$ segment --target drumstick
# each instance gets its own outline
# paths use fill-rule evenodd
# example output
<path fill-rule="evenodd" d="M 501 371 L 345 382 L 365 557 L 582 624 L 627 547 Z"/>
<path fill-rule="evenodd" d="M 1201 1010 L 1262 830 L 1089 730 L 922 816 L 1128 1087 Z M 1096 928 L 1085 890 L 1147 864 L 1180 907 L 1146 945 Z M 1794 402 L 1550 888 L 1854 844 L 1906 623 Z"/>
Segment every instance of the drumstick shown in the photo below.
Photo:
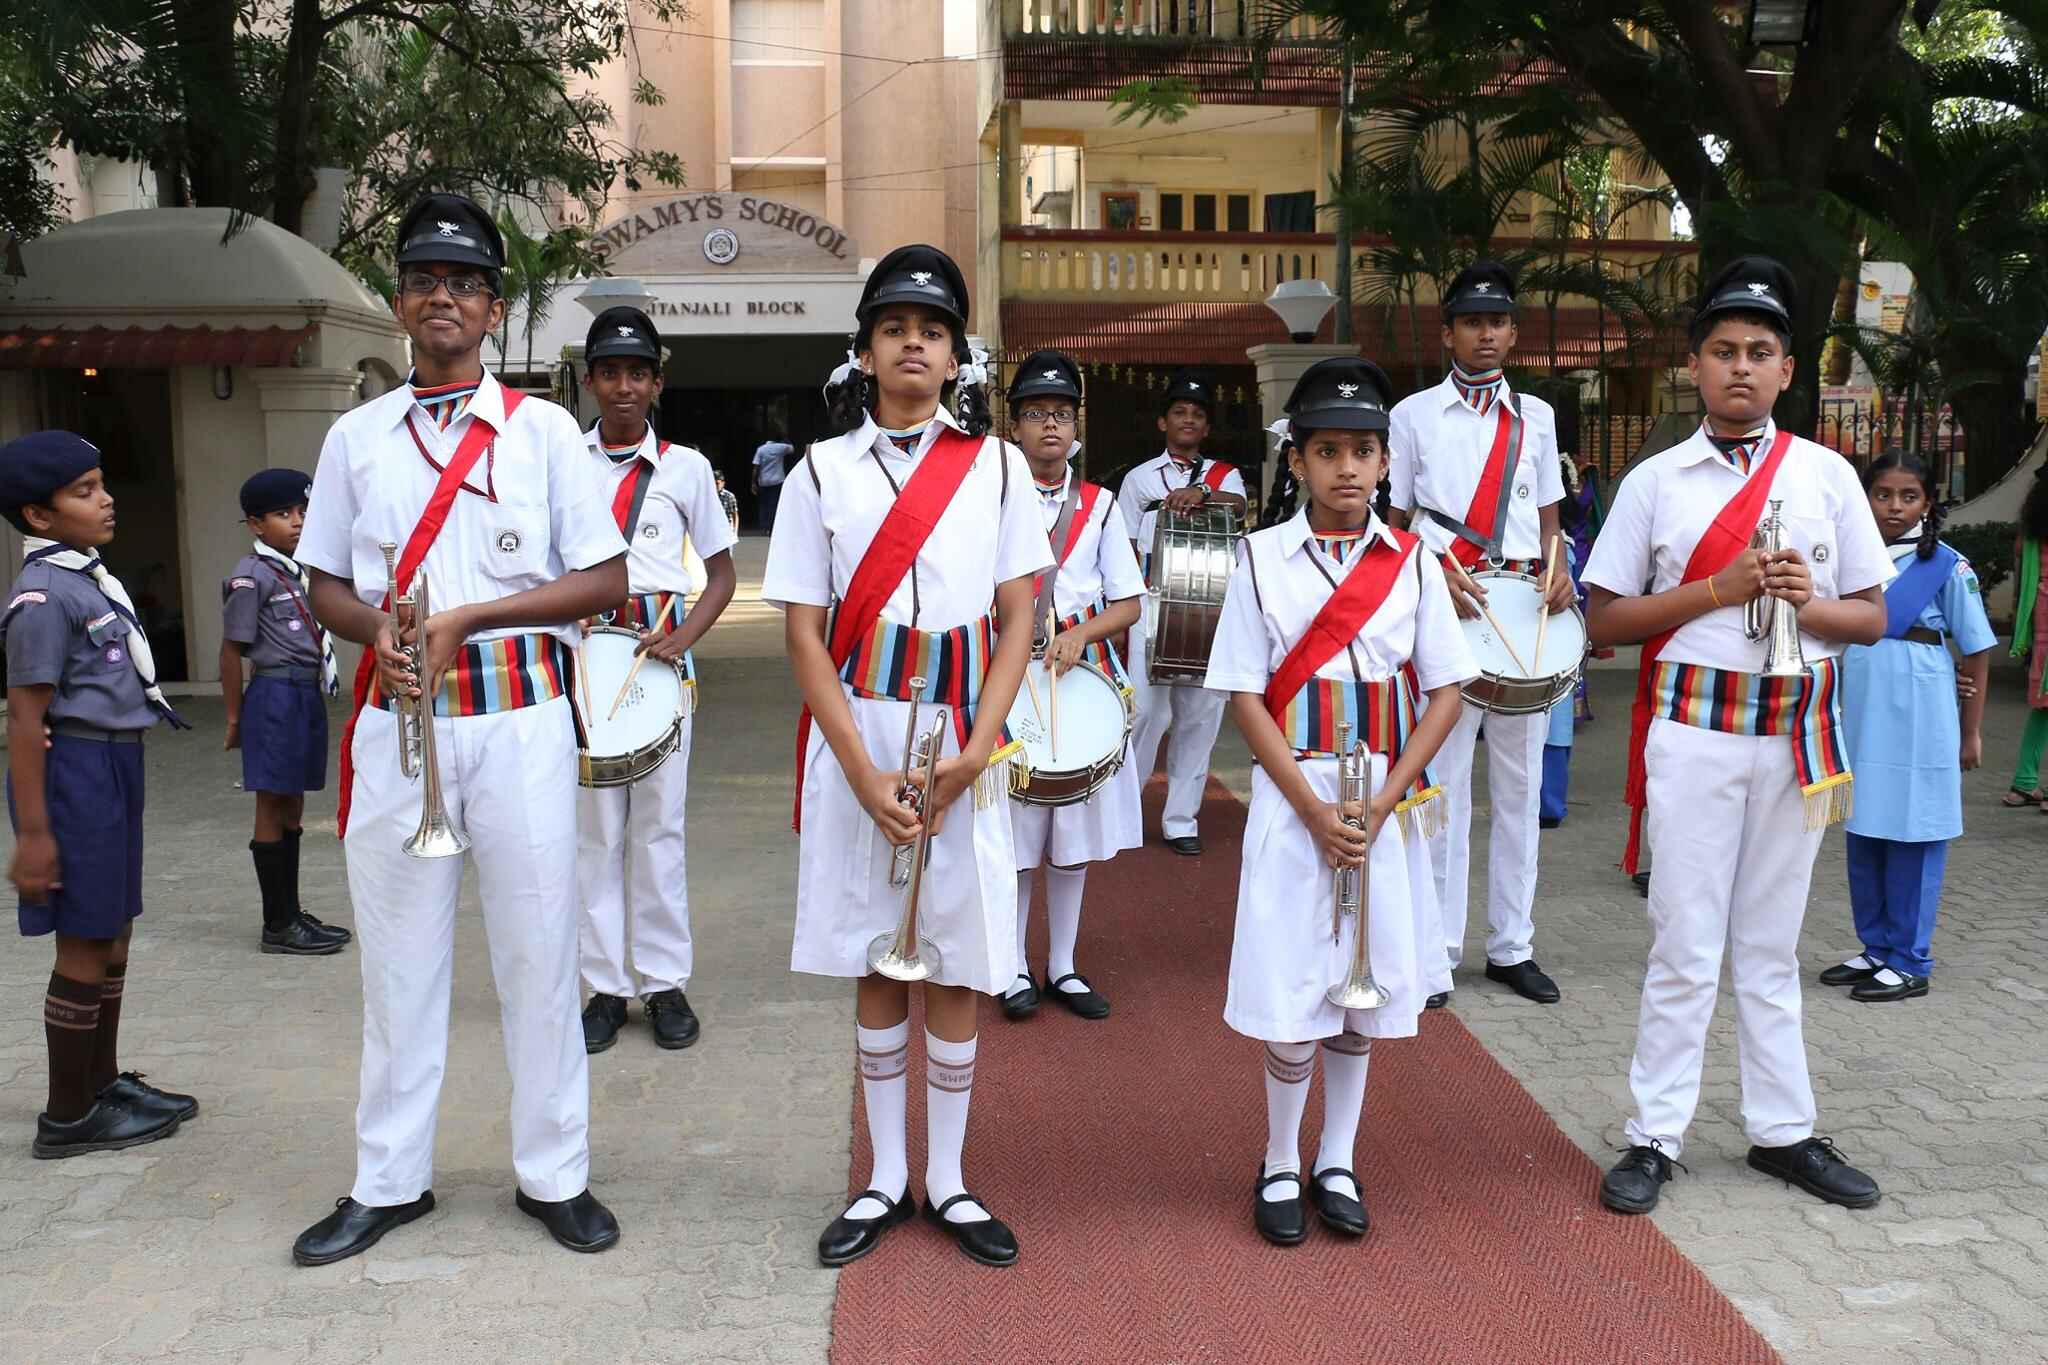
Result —
<path fill-rule="evenodd" d="M 1057 698 L 1058 670 L 1048 667 L 1048 678 L 1049 743 L 1052 757 L 1056 760 L 1058 747 L 1057 740 L 1058 733 L 1057 720 Z M 1048 603 L 1047 612 L 1047 637 L 1049 642 L 1054 638 L 1055 628 L 1055 620 L 1052 606 Z"/>
<path fill-rule="evenodd" d="M 1043 723 L 1045 718 L 1045 714 L 1040 702 L 1034 680 L 1029 668 L 1029 660 L 1024 673 L 1024 680 L 1033 708 L 1035 716 Z"/>
<path fill-rule="evenodd" d="M 1455 556 L 1447 554 L 1445 559 L 1455 570 L 1469 591 L 1473 592 L 1474 600 L 1478 605 L 1485 619 L 1493 630 L 1519 671 L 1525 676 L 1531 676 L 1530 671 L 1517 654 L 1508 635 L 1494 616 L 1482 597 L 1478 595 L 1478 586 Z"/>
<path fill-rule="evenodd" d="M 644 650 L 637 654 L 607 714 L 607 721 L 613 718 L 629 692 L 637 673 L 647 658 L 648 653 Z M 657 615 L 649 627 L 649 632 L 659 634 L 672 606 L 680 599 L 678 594 L 665 594 Z"/>
<path fill-rule="evenodd" d="M 1542 600 L 1539 606 L 1539 621 L 1536 638 L 1535 651 L 1536 666 L 1540 669 L 1542 652 L 1550 614 L 1548 602 L 1561 549 L 1561 532 L 1553 534 L 1549 557 L 1542 579 Z"/>
<path fill-rule="evenodd" d="M 580 640 L 574 650 L 577 679 L 581 698 L 581 713 L 586 729 L 591 712 L 588 675 L 583 645 Z"/>

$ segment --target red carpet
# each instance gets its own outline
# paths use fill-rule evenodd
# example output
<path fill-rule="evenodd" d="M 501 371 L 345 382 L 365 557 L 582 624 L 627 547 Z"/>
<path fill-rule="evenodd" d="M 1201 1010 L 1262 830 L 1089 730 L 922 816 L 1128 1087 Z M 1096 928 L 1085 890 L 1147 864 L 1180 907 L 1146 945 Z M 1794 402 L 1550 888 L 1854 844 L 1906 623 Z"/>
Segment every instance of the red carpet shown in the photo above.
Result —
<path fill-rule="evenodd" d="M 1382 1043 L 1374 1052 L 1357 1162 L 1373 1224 L 1364 1243 L 1341 1241 L 1313 1223 L 1309 1241 L 1292 1249 L 1266 1245 L 1250 1225 L 1251 1188 L 1265 1144 L 1260 1046 L 1227 1030 L 1221 1019 L 1244 808 L 1213 783 L 1201 820 L 1208 854 L 1190 861 L 1151 845 L 1090 874 L 1079 963 L 1116 1010 L 1108 1022 L 1087 1024 L 1048 1002 L 1033 1019 L 1013 1024 L 985 1001 L 965 1167 L 970 1187 L 1018 1232 L 1023 1258 L 1003 1271 L 974 1265 L 921 1218 L 893 1232 L 876 1252 L 840 1273 L 831 1358 L 836 1365 L 1037 1361 L 1155 1363 L 1334 1362 L 1728 1365 L 1779 1360 L 1767 1343 L 1647 1219 L 1612 1217 L 1596 1206 L 1598 1171 L 1448 1010 L 1426 1015 L 1420 1038 Z M 914 1012 L 910 1112 L 912 1190 L 923 1189 L 922 1018 Z M 857 1090 L 850 1192 L 868 1172 L 868 1141 Z M 1321 1110 L 1319 1079 L 1304 1125 L 1305 1160 L 1312 1159 Z M 1030 957 L 1043 964 L 1042 911 Z M 1161 783 L 1155 777 L 1147 804 L 1152 829 Z"/>

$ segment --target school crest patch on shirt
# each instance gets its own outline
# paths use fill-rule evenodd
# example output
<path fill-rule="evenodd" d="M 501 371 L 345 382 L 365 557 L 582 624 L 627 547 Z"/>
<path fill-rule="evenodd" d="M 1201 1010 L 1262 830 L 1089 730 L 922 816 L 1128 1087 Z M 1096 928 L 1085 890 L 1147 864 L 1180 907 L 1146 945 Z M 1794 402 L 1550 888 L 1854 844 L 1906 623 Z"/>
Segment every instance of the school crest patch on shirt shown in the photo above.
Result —
<path fill-rule="evenodd" d="M 116 664 L 123 662 L 125 655 L 121 645 L 109 645 L 105 651 L 104 656 L 107 663 Z"/>
<path fill-rule="evenodd" d="M 1820 543 L 1815 545 L 1813 552 L 1813 558 L 1816 563 L 1825 563 L 1829 560 L 1831 553 L 1830 546 L 1826 543 Z"/>
<path fill-rule="evenodd" d="M 516 554 L 522 542 L 519 533 L 514 530 L 507 529 L 500 531 L 497 535 L 495 543 L 499 552 L 506 554 Z"/>
<path fill-rule="evenodd" d="M 652 540 L 660 538 L 661 531 L 658 524 L 648 523 L 643 529 L 641 533 L 643 537 Z"/>
<path fill-rule="evenodd" d="M 286 627 L 288 631 L 295 633 L 299 632 L 303 629 L 303 624 L 297 617 L 293 617 L 286 622 Z"/>

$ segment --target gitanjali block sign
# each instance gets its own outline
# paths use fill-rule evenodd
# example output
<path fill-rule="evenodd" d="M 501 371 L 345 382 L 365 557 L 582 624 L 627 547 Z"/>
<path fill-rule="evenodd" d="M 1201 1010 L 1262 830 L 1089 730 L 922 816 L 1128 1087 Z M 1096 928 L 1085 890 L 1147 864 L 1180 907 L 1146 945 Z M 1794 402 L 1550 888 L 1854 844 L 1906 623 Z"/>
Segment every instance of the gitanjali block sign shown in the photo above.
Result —
<path fill-rule="evenodd" d="M 704 193 L 679 196 L 637 209 L 612 221 L 595 234 L 592 245 L 610 273 L 649 274 L 853 273 L 859 269 L 860 252 L 843 229 L 806 209 L 753 195 L 734 193 Z"/>

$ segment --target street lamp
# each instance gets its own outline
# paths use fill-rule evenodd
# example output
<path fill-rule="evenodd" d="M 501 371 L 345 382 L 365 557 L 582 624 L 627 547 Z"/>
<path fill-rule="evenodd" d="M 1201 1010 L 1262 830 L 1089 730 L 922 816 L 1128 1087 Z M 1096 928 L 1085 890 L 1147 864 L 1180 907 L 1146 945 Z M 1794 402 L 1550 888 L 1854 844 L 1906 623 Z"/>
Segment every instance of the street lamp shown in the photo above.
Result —
<path fill-rule="evenodd" d="M 1264 303 L 1281 321 L 1293 342 L 1306 344 L 1313 341 L 1323 319 L 1337 301 L 1328 284 L 1319 279 L 1298 279 L 1280 283 Z"/>
<path fill-rule="evenodd" d="M 1816 37 L 1821 0 L 1751 0 L 1747 26 L 1749 42 L 1754 46 L 1800 46 Z"/>
<path fill-rule="evenodd" d="M 612 307 L 629 306 L 647 313 L 656 298 L 639 279 L 618 277 L 602 277 L 590 282 L 578 297 L 578 301 L 595 316 Z"/>

